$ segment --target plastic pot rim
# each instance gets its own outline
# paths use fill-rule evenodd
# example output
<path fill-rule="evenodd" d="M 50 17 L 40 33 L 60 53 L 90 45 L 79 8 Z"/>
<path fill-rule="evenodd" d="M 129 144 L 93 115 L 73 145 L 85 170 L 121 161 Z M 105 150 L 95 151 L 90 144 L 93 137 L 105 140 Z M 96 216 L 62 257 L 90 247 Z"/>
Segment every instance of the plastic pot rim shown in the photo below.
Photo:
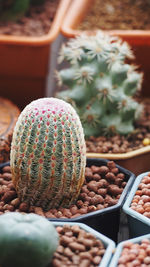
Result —
<path fill-rule="evenodd" d="M 149 172 L 145 172 L 139 175 L 138 175 L 133 184 L 131 189 L 126 198 L 125 202 L 123 206 L 123 211 L 128 215 L 129 215 L 134 218 L 137 219 L 143 223 L 148 224 L 146 225 L 150 226 L 150 219 L 136 211 L 130 208 L 130 205 L 135 194 L 138 188 L 139 184 L 143 178 L 145 176 L 149 174 L 150 172 L 149 170 Z"/>
<path fill-rule="evenodd" d="M 128 180 L 126 185 L 124 188 L 119 200 L 117 204 L 110 207 L 95 211 L 75 217 L 76 218 L 47 218 L 48 220 L 60 222 L 79 222 L 87 219 L 92 217 L 93 218 L 98 216 L 102 216 L 111 212 L 113 212 L 120 211 L 126 199 L 127 194 L 131 187 L 134 181 L 135 177 L 135 175 L 130 171 L 124 168 L 117 164 L 116 163 L 116 167 L 118 167 L 121 172 L 128 176 Z M 87 166 L 95 165 L 101 163 L 101 165 L 106 165 L 109 160 L 101 158 L 97 159 L 98 158 L 87 158 Z M 9 166 L 11 162 L 8 162 L 0 164 L 0 170 L 5 166 Z"/>
<path fill-rule="evenodd" d="M 93 218 L 98 216 L 102 216 L 103 215 L 108 214 L 111 212 L 119 211 L 122 207 L 125 201 L 128 190 L 130 190 L 131 187 L 135 178 L 135 175 L 130 171 L 122 167 L 117 164 L 116 163 L 116 167 L 118 167 L 120 171 L 124 173 L 129 176 L 128 182 L 127 183 L 119 199 L 117 204 L 110 207 L 95 211 L 75 217 L 76 218 L 49 218 L 53 221 L 60 221 L 68 222 L 66 221 L 73 222 L 79 222 L 83 220 L 85 220 L 92 217 Z M 88 163 L 91 161 L 97 163 L 101 162 L 106 165 L 107 162 L 109 162 L 109 160 L 101 158 L 87 158 L 87 165 L 88 167 Z M 90 165 L 94 165 L 94 163 L 93 164 Z"/>
<path fill-rule="evenodd" d="M 128 242 L 137 243 L 138 243 L 144 239 L 148 239 L 146 238 L 150 239 L 150 234 L 145 234 L 147 235 L 142 235 L 134 238 L 123 241 L 118 244 L 115 250 L 115 252 L 110 263 L 109 267 L 116 267 L 122 251 L 124 244 Z"/>
<path fill-rule="evenodd" d="M 67 223 L 63 222 L 52 222 L 56 227 L 58 226 L 69 225 L 74 226 L 72 225 L 77 225 L 82 229 L 93 234 L 96 238 L 100 239 L 104 245 L 106 249 L 106 250 L 103 257 L 102 258 L 101 263 L 97 266 L 103 266 L 107 267 L 109 263 L 113 252 L 114 252 L 115 246 L 115 242 L 109 238 L 102 234 L 98 232 L 89 226 L 86 225 L 82 223 L 78 223 L 68 222 Z"/>

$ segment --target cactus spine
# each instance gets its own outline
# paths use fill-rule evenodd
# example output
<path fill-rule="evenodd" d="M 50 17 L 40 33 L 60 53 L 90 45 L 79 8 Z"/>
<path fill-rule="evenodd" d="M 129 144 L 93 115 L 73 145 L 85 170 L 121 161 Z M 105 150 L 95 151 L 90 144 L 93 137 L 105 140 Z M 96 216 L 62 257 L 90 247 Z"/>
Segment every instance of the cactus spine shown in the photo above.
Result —
<path fill-rule="evenodd" d="M 82 34 L 74 39 L 71 39 L 67 44 L 62 46 L 60 53 L 59 62 L 66 61 L 70 63 L 70 68 L 65 68 L 56 73 L 59 85 L 64 85 L 68 87 L 68 89 L 60 92 L 56 96 L 72 104 L 78 113 L 80 117 L 85 133 L 86 137 L 92 136 L 109 135 L 113 133 L 118 133 L 124 135 L 131 133 L 134 129 L 134 124 L 141 114 L 142 106 L 135 100 L 134 96 L 141 87 L 142 78 L 142 74 L 136 71 L 134 66 L 126 63 L 126 58 L 133 58 L 132 52 L 126 43 L 117 38 L 111 37 L 99 31 L 94 36 Z"/>
<path fill-rule="evenodd" d="M 16 124 L 13 135 L 11 150 L 11 167 L 13 178 L 13 182 L 19 197 L 22 201 L 41 207 L 46 210 L 53 207 L 66 207 L 75 202 L 80 192 L 80 189 L 84 181 L 84 177 L 86 160 L 86 149 L 82 126 L 79 118 L 76 112 L 72 106 L 64 101 L 56 98 L 42 98 L 29 103 L 21 113 Z"/>

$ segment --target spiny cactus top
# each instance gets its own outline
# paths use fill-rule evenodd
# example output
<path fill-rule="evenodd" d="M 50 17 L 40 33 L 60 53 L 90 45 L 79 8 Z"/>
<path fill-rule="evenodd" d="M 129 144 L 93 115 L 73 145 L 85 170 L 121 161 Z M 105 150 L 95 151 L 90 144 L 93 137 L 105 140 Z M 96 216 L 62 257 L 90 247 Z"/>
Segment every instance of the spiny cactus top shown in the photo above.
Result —
<path fill-rule="evenodd" d="M 19 197 L 23 201 L 33 205 L 40 206 L 46 210 L 49 208 L 61 206 L 68 206 L 76 200 L 80 192 L 81 187 L 84 181 L 85 174 L 86 154 L 85 140 L 84 139 L 83 130 L 78 115 L 72 106 L 64 101 L 56 98 L 42 98 L 29 103 L 21 113 L 19 117 L 14 130 L 11 151 L 11 167 L 14 184 Z"/>
<path fill-rule="evenodd" d="M 65 68 L 56 73 L 60 85 L 65 85 L 70 89 L 59 92 L 57 96 L 72 104 L 77 111 L 79 115 L 85 132 L 85 136 L 95 136 L 114 133 L 117 133 L 125 135 L 133 131 L 135 122 L 141 113 L 142 107 L 133 97 L 141 87 L 142 78 L 142 74 L 136 71 L 134 66 L 126 63 L 126 58 L 133 58 L 132 52 L 126 43 L 117 38 L 108 36 L 100 31 L 98 31 L 94 36 L 82 34 L 74 39 L 71 39 L 67 44 L 62 46 L 60 53 L 59 62 L 66 60 L 70 63 L 70 68 Z"/>

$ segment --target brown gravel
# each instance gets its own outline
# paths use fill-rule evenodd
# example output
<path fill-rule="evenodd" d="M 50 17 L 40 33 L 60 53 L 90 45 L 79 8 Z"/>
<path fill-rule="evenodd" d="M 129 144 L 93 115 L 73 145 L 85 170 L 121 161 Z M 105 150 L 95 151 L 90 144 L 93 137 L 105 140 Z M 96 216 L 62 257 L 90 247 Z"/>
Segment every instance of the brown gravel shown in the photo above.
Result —
<path fill-rule="evenodd" d="M 117 135 L 117 134 L 111 137 L 100 136 L 98 137 L 91 137 L 87 140 L 86 141 L 87 153 L 124 153 L 128 152 L 144 147 L 143 140 L 146 138 L 150 139 L 150 101 L 145 99 L 144 104 L 144 111 L 140 120 L 136 123 L 135 127 L 135 131 L 127 136 L 123 136 Z"/>
<path fill-rule="evenodd" d="M 118 0 L 104 0 L 106 1 L 100 0 L 95 0 L 94 4 L 92 4 L 91 8 L 88 14 L 85 18 L 83 22 L 79 25 L 79 29 L 84 30 L 89 30 L 95 28 L 95 29 L 110 30 L 119 29 L 123 30 L 134 29 L 143 29 L 150 30 L 150 1 L 148 0 L 122 0 L 124 1 Z"/>
<path fill-rule="evenodd" d="M 3 167 L 3 172 L 0 176 L 0 214 L 10 211 L 28 212 L 32 212 L 48 218 L 72 218 L 98 210 L 101 210 L 108 207 L 115 205 L 118 201 L 123 190 L 126 184 L 126 178 L 124 174 L 120 172 L 113 161 L 109 161 L 106 166 L 97 167 L 97 166 L 86 167 L 85 180 L 81 190 L 80 194 L 76 203 L 68 208 L 51 209 L 45 212 L 42 208 L 33 206 L 29 206 L 25 203 L 21 203 L 17 196 L 15 189 L 11 180 L 12 175 L 11 175 L 9 166 Z"/>
<path fill-rule="evenodd" d="M 138 189 L 136 191 L 131 203 L 131 208 L 134 210 L 147 217 L 150 218 L 150 172 L 148 175 L 143 177 L 143 178 L 139 184 Z"/>
<path fill-rule="evenodd" d="M 105 248 L 101 240 L 97 239 L 93 234 L 87 232 L 76 225 L 72 226 L 70 226 L 66 224 L 67 225 L 55 227 L 59 235 L 59 245 L 53 257 L 52 262 L 48 267 L 58 267 L 62 266 L 63 267 L 67 266 L 76 267 L 80 266 L 81 267 L 91 267 L 98 266 L 100 263 L 103 256 L 105 252 Z"/>
<path fill-rule="evenodd" d="M 0 21 L 0 34 L 12 35 L 21 36 L 41 36 L 45 34 L 47 34 L 50 29 L 53 19 L 55 15 L 59 0 L 46 0 L 44 4 L 42 5 L 36 6 L 32 6 L 27 13 L 26 16 L 24 16 L 17 21 L 16 22 L 12 21 Z"/>
<path fill-rule="evenodd" d="M 141 242 L 137 243 L 133 243 L 129 241 L 128 241 L 124 244 L 122 252 L 117 265 L 119 267 L 127 267 L 132 266 L 130 267 L 137 266 L 146 267 L 150 266 L 150 240 L 145 238 L 146 239 L 141 240 Z"/>

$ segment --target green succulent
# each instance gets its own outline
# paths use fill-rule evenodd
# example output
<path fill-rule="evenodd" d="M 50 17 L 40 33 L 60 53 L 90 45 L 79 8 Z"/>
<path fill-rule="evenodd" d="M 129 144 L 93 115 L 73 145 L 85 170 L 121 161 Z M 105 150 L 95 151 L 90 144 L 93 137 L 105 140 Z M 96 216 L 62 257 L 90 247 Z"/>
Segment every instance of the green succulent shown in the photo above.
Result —
<path fill-rule="evenodd" d="M 12 179 L 18 195 L 21 201 L 34 205 L 39 206 L 46 210 L 56 207 L 67 207 L 76 201 L 81 189 L 85 176 L 86 154 L 86 147 L 83 133 L 83 129 L 78 115 L 72 106 L 64 101 L 56 98 L 42 98 L 34 101 L 27 105 L 21 113 L 16 124 L 13 135 L 11 149 L 10 161 L 13 178 Z"/>
<path fill-rule="evenodd" d="M 56 250 L 58 246 L 59 241 L 59 237 L 57 232 L 53 224 L 45 218 L 41 216 L 32 213 L 28 214 L 22 214 L 18 212 L 8 212 L 0 216 L 0 266 L 5 267 L 34 267 L 32 266 L 41 267 L 46 267 L 51 262 L 53 255 Z"/>
<path fill-rule="evenodd" d="M 62 46 L 59 57 L 59 63 L 64 62 L 69 62 L 69 68 L 63 68 L 59 71 L 56 72 L 58 83 L 61 86 L 65 85 L 69 89 L 58 92 L 56 96 L 72 104 L 78 113 L 82 123 L 86 137 L 117 133 L 124 135 L 131 133 L 134 129 L 135 121 L 140 117 L 143 107 L 135 100 L 135 96 L 141 87 L 142 79 L 142 73 L 137 72 L 132 64 L 127 63 L 126 59 L 132 59 L 134 58 L 131 50 L 127 43 L 122 41 L 118 38 L 109 36 L 98 30 L 95 35 L 90 35 L 82 34 L 73 39 L 69 40 L 66 44 Z"/>

